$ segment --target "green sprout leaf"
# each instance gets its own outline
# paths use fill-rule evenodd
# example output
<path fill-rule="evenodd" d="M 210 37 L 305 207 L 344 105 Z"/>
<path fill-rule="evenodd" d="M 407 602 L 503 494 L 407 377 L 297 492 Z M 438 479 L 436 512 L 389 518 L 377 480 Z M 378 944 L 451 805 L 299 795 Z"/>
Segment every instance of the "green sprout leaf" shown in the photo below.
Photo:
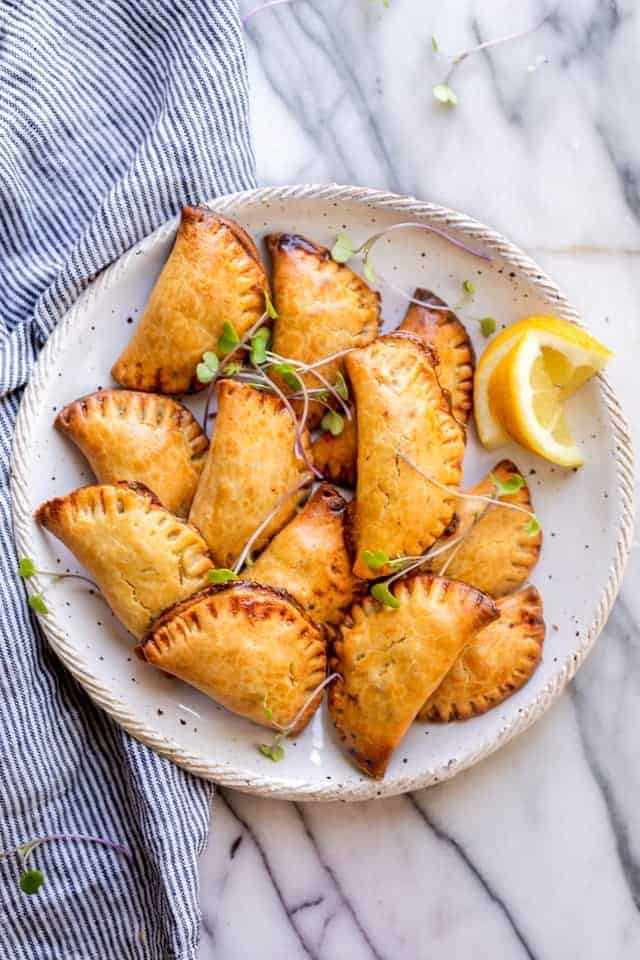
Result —
<path fill-rule="evenodd" d="M 226 377 L 232 377 L 241 371 L 242 365 L 234 362 L 226 364 L 222 371 Z"/>
<path fill-rule="evenodd" d="M 264 289 L 265 306 L 265 310 L 269 318 L 274 320 L 279 318 L 279 315 L 272 301 L 268 290 Z"/>
<path fill-rule="evenodd" d="M 239 576 L 232 570 L 225 568 L 216 568 L 218 569 L 213 569 L 208 572 L 207 577 L 208 582 L 216 584 L 222 584 L 231 581 L 238 580 Z"/>
<path fill-rule="evenodd" d="M 335 382 L 334 387 L 336 391 L 341 398 L 346 401 L 349 399 L 349 392 L 347 384 L 343 375 L 340 371 L 338 371 Z"/>
<path fill-rule="evenodd" d="M 396 609 L 400 607 L 400 602 L 392 593 L 387 582 L 383 582 L 372 585 L 371 594 L 377 601 L 383 605 Z"/>
<path fill-rule="evenodd" d="M 238 344 L 239 342 L 239 337 L 233 325 L 228 321 L 223 324 L 222 334 L 218 341 L 218 350 L 224 355 L 231 353 Z"/>
<path fill-rule="evenodd" d="M 39 614 L 46 615 L 49 611 L 42 594 L 34 594 L 29 597 L 28 602 L 30 608 L 35 612 Z"/>
<path fill-rule="evenodd" d="M 198 379 L 201 383 L 209 383 L 214 379 L 218 371 L 218 358 L 215 353 L 208 351 L 203 354 L 202 362 L 197 365 L 196 372 Z"/>
<path fill-rule="evenodd" d="M 267 358 L 266 353 L 270 338 L 270 332 L 268 328 L 262 326 L 254 335 L 251 339 L 251 349 L 250 358 L 253 365 L 257 366 L 266 362 Z"/>
<path fill-rule="evenodd" d="M 30 558 L 26 557 L 19 558 L 18 567 L 18 573 L 21 578 L 27 579 L 35 575 L 37 571 L 34 561 Z"/>
<path fill-rule="evenodd" d="M 364 550 L 362 556 L 364 561 L 371 570 L 379 570 L 387 564 L 389 563 L 389 558 L 385 551 L 379 550 Z"/>
<path fill-rule="evenodd" d="M 485 317 L 480 320 L 480 325 L 481 331 L 484 337 L 487 338 L 493 334 L 496 330 L 497 326 L 496 321 L 493 317 Z"/>
<path fill-rule="evenodd" d="M 471 296 L 475 293 L 475 288 L 471 280 L 463 280 L 462 287 L 465 293 Z"/>
<path fill-rule="evenodd" d="M 338 436 L 344 431 L 344 419 L 340 414 L 332 410 L 324 414 L 321 423 L 322 429 L 329 432 L 334 436 Z"/>
<path fill-rule="evenodd" d="M 524 526 L 524 530 L 527 535 L 532 537 L 538 534 L 541 530 L 541 526 L 536 516 L 533 514 Z"/>
<path fill-rule="evenodd" d="M 371 284 L 376 284 L 376 274 L 375 269 L 372 263 L 371 263 L 367 257 L 363 262 L 363 273 L 366 280 Z"/>
<path fill-rule="evenodd" d="M 24 893 L 30 895 L 36 894 L 43 884 L 45 879 L 44 873 L 40 870 L 34 869 L 25 872 L 21 874 L 19 882 L 20 890 Z"/>
<path fill-rule="evenodd" d="M 345 233 L 340 233 L 337 237 L 331 251 L 331 256 L 334 261 L 341 264 L 348 262 L 355 254 L 355 249 L 350 239 Z"/>
<path fill-rule="evenodd" d="M 289 388 L 297 391 L 302 389 L 302 384 L 293 366 L 288 363 L 277 363 L 279 364 L 274 364 L 273 369 Z"/>
<path fill-rule="evenodd" d="M 519 474 L 513 474 L 505 481 L 500 480 L 495 474 L 490 473 L 490 478 L 495 487 L 496 495 L 500 497 L 513 495 L 524 487 L 524 478 Z"/>
<path fill-rule="evenodd" d="M 285 754 L 284 748 L 278 743 L 269 744 L 263 743 L 259 745 L 259 750 L 262 755 L 269 758 L 274 762 L 278 762 L 284 758 Z"/>
<path fill-rule="evenodd" d="M 433 86 L 433 96 L 436 101 L 446 106 L 456 106 L 458 103 L 458 98 L 456 94 L 448 84 L 440 83 Z"/>
<path fill-rule="evenodd" d="M 266 694 L 263 701 L 263 710 L 265 714 L 267 721 L 271 723 L 273 720 L 273 712 L 268 705 L 267 700 Z"/>
<path fill-rule="evenodd" d="M 431 43 L 432 49 L 435 53 L 439 52 L 439 45 L 437 40 L 435 36 L 431 36 Z"/>

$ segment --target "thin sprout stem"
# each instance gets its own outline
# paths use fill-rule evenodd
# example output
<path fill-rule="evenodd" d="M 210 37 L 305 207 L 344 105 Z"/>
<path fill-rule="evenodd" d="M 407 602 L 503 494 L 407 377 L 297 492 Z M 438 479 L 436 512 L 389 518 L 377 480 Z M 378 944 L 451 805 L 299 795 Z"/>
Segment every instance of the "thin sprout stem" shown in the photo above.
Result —
<path fill-rule="evenodd" d="M 244 565 L 249 554 L 255 542 L 265 530 L 287 500 L 294 495 L 305 486 L 312 482 L 314 478 L 312 474 L 307 474 L 292 488 L 283 494 L 278 500 L 275 505 L 251 535 L 242 549 L 232 569 L 234 573 L 238 574 Z"/>
<path fill-rule="evenodd" d="M 402 569 L 389 578 L 386 582 L 388 585 L 406 574 L 428 562 L 452 547 L 464 538 L 462 535 L 455 540 L 429 551 L 417 559 L 412 563 Z"/>
<path fill-rule="evenodd" d="M 6 858 L 13 855 L 17 855 L 25 866 L 28 858 L 37 847 L 43 844 L 56 841 L 81 842 L 94 843 L 113 850 L 127 857 L 131 857 L 131 851 L 126 847 L 120 844 L 110 840 L 84 834 L 53 834 L 37 838 L 19 846 L 28 846 L 32 847 L 24 858 L 22 855 L 18 846 L 9 851 L 0 851 L 0 859 Z"/>
<path fill-rule="evenodd" d="M 534 33 L 543 26 L 550 15 L 548 12 L 537 24 L 530 28 L 512 33 L 492 40 L 485 41 L 469 49 L 463 51 L 452 57 L 452 66 L 447 76 L 447 80 L 455 68 L 470 56 L 478 52 L 512 41 L 524 38 Z"/>
<path fill-rule="evenodd" d="M 295 2 L 295 0 L 268 0 L 270 1 L 257 6 L 251 10 L 244 16 L 241 19 L 243 26 L 246 26 L 249 20 L 257 14 L 269 8 L 284 4 Z"/>
<path fill-rule="evenodd" d="M 279 731 L 280 737 L 286 737 L 291 730 L 295 727 L 310 705 L 320 692 L 330 683 L 337 678 L 342 679 L 341 674 L 334 672 L 325 678 L 315 689 L 309 696 L 292 721 L 284 727 L 274 721 L 273 724 Z"/>
<path fill-rule="evenodd" d="M 476 516 L 466 532 L 459 538 L 458 544 L 454 547 L 453 551 L 443 565 L 439 572 L 439 576 L 444 576 L 448 568 L 462 548 L 464 542 L 476 526 L 485 515 L 490 508 L 490 504 L 485 504 L 483 510 Z M 448 548 L 455 545 L 450 542 L 447 545 Z"/>
<path fill-rule="evenodd" d="M 483 251 L 471 247 L 437 227 L 425 223 L 408 221 L 395 224 L 369 238 L 354 251 L 356 253 L 364 253 L 363 260 L 367 260 L 373 246 L 383 237 L 400 229 L 406 229 L 411 228 L 421 230 L 432 233 L 438 236 L 473 256 L 491 262 L 491 257 Z"/>
<path fill-rule="evenodd" d="M 53 577 L 59 579 L 77 579 L 85 582 L 98 591 L 100 590 L 97 584 L 89 578 L 81 574 L 77 574 L 44 570 L 37 569 L 36 574 Z"/>
<path fill-rule="evenodd" d="M 457 498 L 471 500 L 476 500 L 481 501 L 517 511 L 525 514 L 530 517 L 535 517 L 535 513 L 518 505 L 506 502 L 500 498 L 477 494 L 468 494 L 445 485 L 431 477 L 422 470 L 405 455 L 400 451 L 396 450 L 396 454 L 426 480 L 443 491 Z"/>
<path fill-rule="evenodd" d="M 317 379 L 331 394 L 337 401 L 342 408 L 345 418 L 348 420 L 352 419 L 352 414 L 351 409 L 335 388 L 330 384 L 328 380 L 315 369 L 313 369 L 308 371 L 309 374 Z"/>
<path fill-rule="evenodd" d="M 302 459 L 306 466 L 316 477 L 321 478 L 322 474 L 318 470 L 310 459 L 304 444 L 304 440 L 298 419 L 294 410 L 287 396 L 284 392 L 274 381 L 269 378 L 259 366 L 254 366 L 254 369 L 259 376 L 273 391 L 283 402 L 291 418 L 294 425 L 295 436 L 294 443 L 294 449 L 297 456 Z"/>
<path fill-rule="evenodd" d="M 338 351 L 310 364 L 302 363 L 301 366 L 307 372 L 314 370 L 318 367 L 323 366 L 332 361 L 347 355 L 354 351 L 357 347 L 351 347 Z"/>

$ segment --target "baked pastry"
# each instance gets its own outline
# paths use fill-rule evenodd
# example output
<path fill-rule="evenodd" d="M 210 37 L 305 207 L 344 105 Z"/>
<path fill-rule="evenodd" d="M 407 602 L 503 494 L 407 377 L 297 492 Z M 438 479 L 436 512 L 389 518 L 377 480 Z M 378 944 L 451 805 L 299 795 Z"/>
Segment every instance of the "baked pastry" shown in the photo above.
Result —
<path fill-rule="evenodd" d="M 208 442 L 200 426 L 187 408 L 170 398 L 158 395 L 124 390 L 105 390 L 79 399 L 65 407 L 56 417 L 56 426 L 74 442 L 87 459 L 99 483 L 112 483 L 123 480 L 140 481 L 152 490 L 168 510 L 181 517 L 187 516 L 204 462 Z"/>
<path fill-rule="evenodd" d="M 281 233 L 268 235 L 265 240 L 273 262 L 272 286 L 275 305 L 279 315 L 273 327 L 273 351 L 279 354 L 308 364 L 345 349 L 364 346 L 374 340 L 378 333 L 380 320 L 380 296 L 347 266 L 336 263 L 331 257 L 328 249 L 298 235 Z M 323 377 L 333 384 L 339 371 L 343 370 L 343 357 L 318 368 Z M 317 425 L 324 412 L 314 404 L 310 411 L 310 424 Z M 317 379 L 310 373 L 304 378 L 308 388 L 321 386 Z"/>
<path fill-rule="evenodd" d="M 195 373 L 204 352 L 215 351 L 225 322 L 231 323 L 240 337 L 259 320 L 265 309 L 265 293 L 268 289 L 268 280 L 255 243 L 239 225 L 205 208 L 183 207 L 181 221 L 172 251 L 156 283 L 146 307 L 129 343 L 112 369 L 112 377 L 123 386 L 141 390 L 172 394 L 197 391 L 203 387 Z"/>
<path fill-rule="evenodd" d="M 284 592 L 250 582 L 236 581 L 207 589 L 163 614 L 138 648 L 143 658 L 162 670 L 189 683 L 233 712 L 264 726 L 276 729 L 291 725 L 309 697 L 326 677 L 326 648 L 321 632 L 302 612 L 297 603 Z M 311 703 L 290 732 L 296 733 L 303 729 L 321 702 L 322 692 Z"/>
<path fill-rule="evenodd" d="M 207 575 L 213 566 L 204 540 L 193 527 L 169 513 L 143 484 L 122 482 L 117 484 L 82 487 L 65 496 L 46 501 L 36 510 L 36 519 L 66 545 L 89 572 L 114 613 L 136 638 L 141 638 L 164 609 L 207 585 Z"/>
<path fill-rule="evenodd" d="M 351 488 L 355 487 L 357 471 L 357 429 L 355 415 L 350 420 L 344 419 L 344 427 L 341 433 L 335 436 L 327 431 L 322 431 L 312 446 L 314 464 L 326 479 L 343 486 Z"/>
<path fill-rule="evenodd" d="M 283 403 L 275 394 L 258 390 L 246 384 L 224 379 L 216 383 L 218 409 L 214 431 L 205 465 L 192 505 L 189 519 L 203 535 L 218 567 L 232 567 L 251 535 L 283 496 L 297 484 L 306 472 L 305 462 L 297 456 L 294 448 L 295 430 L 292 420 Z M 302 494 L 296 491 L 287 499 L 254 545 L 257 552 L 292 518 Z M 309 449 L 308 432 L 304 437 L 305 448 Z"/>
<path fill-rule="evenodd" d="M 541 597 L 535 587 L 530 586 L 519 592 L 502 598 L 496 602 L 500 618 L 481 630 L 461 654 L 440 685 L 427 701 L 418 714 L 418 720 L 441 721 L 463 720 L 482 714 L 503 701 L 519 689 L 528 681 L 540 662 L 545 634 Z"/>
<path fill-rule="evenodd" d="M 351 572 L 352 561 L 347 548 L 345 525 L 346 500 L 329 484 L 321 484 L 301 511 L 272 541 L 256 561 L 249 571 L 252 580 L 275 587 L 286 589 L 317 623 L 339 623 L 345 611 L 353 603 L 359 583 Z"/>
<path fill-rule="evenodd" d="M 496 606 L 490 598 L 471 587 L 448 579 L 419 575 L 395 583 L 394 594 L 401 604 L 398 609 L 382 606 L 370 597 L 353 607 L 349 617 L 339 630 L 331 659 L 331 671 L 341 675 L 329 688 L 329 712 L 341 740 L 358 767 L 370 776 L 382 778 L 392 755 L 427 698 L 435 691 L 462 651 L 481 629 L 498 617 Z"/>
<path fill-rule="evenodd" d="M 441 554 L 433 561 L 432 572 L 446 571 L 447 576 L 470 584 L 496 598 L 515 591 L 526 582 L 539 557 L 542 540 L 541 532 L 529 536 L 525 528 L 529 519 L 525 513 L 497 505 L 487 505 L 485 501 L 459 498 L 456 507 L 456 520 L 450 535 L 450 540 L 466 534 L 464 541 Z M 499 498 L 506 504 L 514 504 L 529 511 L 533 510 L 529 488 L 525 483 L 516 493 Z M 504 459 L 491 471 L 501 482 L 507 482 L 515 474 L 520 475 L 515 463 Z M 468 489 L 465 493 L 492 496 L 495 488 L 489 473 L 480 483 Z"/>
<path fill-rule="evenodd" d="M 419 336 L 434 352 L 438 379 L 450 402 L 452 413 L 460 423 L 466 424 L 472 410 L 474 361 L 473 347 L 463 324 L 452 310 L 431 310 L 427 307 L 412 303 L 398 329 Z M 448 305 L 429 290 L 419 288 L 414 291 L 414 298 L 442 308 Z"/>
<path fill-rule="evenodd" d="M 370 569 L 363 558 L 364 551 L 384 551 L 391 558 L 422 554 L 444 531 L 452 519 L 456 505 L 455 495 L 441 489 L 402 459 L 400 454 L 404 454 L 429 477 L 445 487 L 458 488 L 461 478 L 465 443 L 463 430 L 453 417 L 436 375 L 429 351 L 419 339 L 409 334 L 396 332 L 382 337 L 366 348 L 350 353 L 345 361 L 356 402 L 358 443 L 357 482 L 353 533 L 356 550 L 354 573 L 361 578 L 377 578 L 389 571 Z"/>

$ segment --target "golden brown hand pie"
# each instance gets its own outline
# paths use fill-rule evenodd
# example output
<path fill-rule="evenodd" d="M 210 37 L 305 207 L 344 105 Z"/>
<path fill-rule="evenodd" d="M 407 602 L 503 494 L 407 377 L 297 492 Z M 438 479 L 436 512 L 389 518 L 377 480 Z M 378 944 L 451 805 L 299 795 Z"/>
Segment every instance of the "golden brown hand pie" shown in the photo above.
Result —
<path fill-rule="evenodd" d="M 277 535 L 251 568 L 249 572 L 252 580 L 288 591 L 317 623 L 339 623 L 345 610 L 352 604 L 359 584 L 351 571 L 352 563 L 345 539 L 345 520 L 346 502 L 336 490 L 327 484 L 321 484 L 298 515 Z"/>
<path fill-rule="evenodd" d="M 338 484 L 351 488 L 355 487 L 357 470 L 357 430 L 355 414 L 350 421 L 345 419 L 343 432 L 336 436 L 327 431 L 321 432 L 312 447 L 314 463 L 326 479 Z"/>
<path fill-rule="evenodd" d="M 393 591 L 401 606 L 397 609 L 382 606 L 369 597 L 353 607 L 349 618 L 340 629 L 331 660 L 331 671 L 339 673 L 342 679 L 335 680 L 329 691 L 329 711 L 340 738 L 357 765 L 370 776 L 382 778 L 393 753 L 428 696 L 435 690 L 465 647 L 479 631 L 498 616 L 494 602 L 484 594 L 459 582 L 422 575 L 397 582 Z"/>
<path fill-rule="evenodd" d="M 384 551 L 390 558 L 422 554 L 443 532 L 452 519 L 456 505 L 455 495 L 440 489 L 401 459 L 400 451 L 430 477 L 448 487 L 457 488 L 460 484 L 464 451 L 464 431 L 453 417 L 436 376 L 428 349 L 414 335 L 395 333 L 380 338 L 367 347 L 349 354 L 346 364 L 356 401 L 358 445 L 356 502 L 353 533 L 356 550 L 355 575 L 371 579 L 384 575 L 385 570 L 372 571 L 363 560 L 363 551 Z"/>
<path fill-rule="evenodd" d="M 307 471 L 303 460 L 296 456 L 294 449 L 295 430 L 292 419 L 278 396 L 232 380 L 219 380 L 217 384 L 218 412 L 207 459 L 192 505 L 189 519 L 206 539 L 217 566 L 230 567 L 234 564 L 247 540 L 283 496 L 296 485 Z M 298 492 L 290 495 L 254 545 L 258 552 L 293 516 L 302 494 Z M 305 447 L 309 449 L 309 437 L 305 433 Z"/>
<path fill-rule="evenodd" d="M 380 297 L 351 268 L 334 262 L 328 249 L 300 236 L 288 234 L 273 234 L 264 238 L 273 262 L 272 280 L 274 300 L 279 316 L 274 325 L 273 349 L 278 354 L 307 363 L 311 363 L 344 349 L 363 346 L 371 342 L 378 334 L 380 319 Z M 343 370 L 343 358 L 323 365 L 318 371 L 331 383 L 335 383 L 337 372 Z M 310 423 L 316 425 L 322 417 L 322 410 L 312 405 Z M 308 388 L 321 386 L 315 377 L 309 374 L 304 378 Z"/>
<path fill-rule="evenodd" d="M 196 376 L 196 368 L 206 350 L 216 352 L 225 321 L 231 323 L 240 337 L 259 320 L 264 311 L 268 281 L 256 247 L 252 239 L 239 225 L 204 208 L 183 207 L 181 221 L 172 251 L 158 279 L 142 316 L 129 343 L 112 369 L 112 377 L 124 387 L 169 394 L 196 391 L 202 388 Z"/>
<path fill-rule="evenodd" d="M 146 487 L 137 483 L 119 483 L 80 488 L 65 496 L 47 501 L 36 510 L 36 519 L 66 545 L 92 576 L 114 613 L 137 639 L 142 637 L 165 608 L 191 595 L 206 585 L 208 572 L 213 565 L 203 539 L 193 527 L 169 513 Z"/>
<path fill-rule="evenodd" d="M 496 605 L 500 615 L 498 620 L 481 630 L 461 654 L 436 691 L 432 694 L 418 714 L 418 720 L 441 721 L 464 720 L 483 713 L 505 700 L 527 682 L 540 662 L 545 633 L 540 594 L 532 585 L 521 591 L 498 600 Z"/>
<path fill-rule="evenodd" d="M 412 303 L 398 329 L 417 335 L 434 351 L 436 359 L 436 372 L 441 385 L 449 398 L 453 415 L 461 424 L 466 424 L 472 408 L 474 359 L 473 347 L 463 324 L 452 310 L 431 310 L 427 307 Z M 432 303 L 435 307 L 447 307 L 446 303 L 430 291 L 418 288 L 414 293 L 414 299 Z"/>
<path fill-rule="evenodd" d="M 230 710 L 259 724 L 276 729 L 292 723 L 308 698 L 324 679 L 326 672 L 325 642 L 320 631 L 303 613 L 295 601 L 284 592 L 244 581 L 236 581 L 224 585 L 211 587 L 165 613 L 154 626 L 139 648 L 144 660 L 192 685 Z M 302 731 L 323 698 L 319 693 L 300 718 L 292 732 Z"/>
<path fill-rule="evenodd" d="M 522 586 L 528 578 L 539 557 L 542 539 L 541 531 L 531 536 L 527 534 L 525 528 L 529 518 L 525 513 L 496 505 L 488 505 L 480 500 L 457 499 L 456 522 L 450 538 L 454 539 L 470 531 L 462 543 L 433 561 L 432 572 L 437 573 L 444 569 L 447 576 L 470 584 L 496 598 L 512 592 Z M 500 498 L 507 504 L 512 503 L 529 511 L 533 510 L 529 489 L 525 484 L 516 494 Z M 502 460 L 491 472 L 504 483 L 515 474 L 519 474 L 518 468 L 511 461 Z M 471 494 L 494 495 L 494 485 L 488 474 L 480 483 L 464 492 Z M 449 563 L 451 553 L 457 551 Z"/>
<path fill-rule="evenodd" d="M 82 398 L 68 405 L 58 414 L 56 425 L 72 439 L 87 459 L 99 483 L 111 483 L 123 480 L 138 481 L 145 484 L 173 514 L 187 516 L 204 462 L 208 442 L 201 428 L 188 409 L 170 398 L 157 395 L 124 390 L 105 390 Z"/>

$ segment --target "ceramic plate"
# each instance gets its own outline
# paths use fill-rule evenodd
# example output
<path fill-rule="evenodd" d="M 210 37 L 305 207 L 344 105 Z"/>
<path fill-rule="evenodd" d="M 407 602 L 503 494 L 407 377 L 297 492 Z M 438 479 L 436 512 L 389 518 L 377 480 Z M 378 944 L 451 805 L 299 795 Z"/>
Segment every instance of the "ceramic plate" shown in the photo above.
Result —
<path fill-rule="evenodd" d="M 299 799 L 363 799 L 394 794 L 445 780 L 492 752 L 527 727 L 549 707 L 579 666 L 602 627 L 618 589 L 631 537 L 631 460 L 628 434 L 618 404 L 605 379 L 589 383 L 569 409 L 570 421 L 584 451 L 586 466 L 575 472 L 556 468 L 514 446 L 492 453 L 482 450 L 471 427 L 465 466 L 465 485 L 475 482 L 501 457 L 513 458 L 531 485 L 536 511 L 545 529 L 542 555 L 532 581 L 542 591 L 548 629 L 543 662 L 531 681 L 516 695 L 480 718 L 447 725 L 415 724 L 395 754 L 383 782 L 370 781 L 355 770 L 339 748 L 325 713 L 320 711 L 301 737 L 286 744 L 286 758 L 277 764 L 260 754 L 255 745 L 269 737 L 267 732 L 233 715 L 189 687 L 154 670 L 133 656 L 133 641 L 102 602 L 75 581 L 33 583 L 33 588 L 44 592 L 51 613 L 40 620 L 52 647 L 97 703 L 134 736 L 195 774 L 253 793 Z M 462 280 L 472 280 L 477 293 L 463 311 L 473 317 L 494 316 L 500 327 L 532 313 L 553 313 L 575 321 L 578 317 L 543 271 L 501 236 L 460 214 L 407 198 L 352 187 L 310 186 L 256 190 L 216 200 L 209 206 L 237 219 L 258 239 L 273 229 L 300 232 L 329 245 L 341 230 L 358 242 L 394 223 L 412 221 L 433 225 L 486 250 L 492 261 L 479 261 L 433 234 L 418 230 L 398 231 L 376 246 L 372 258 L 380 272 L 404 289 L 427 286 L 453 305 L 460 300 Z M 93 481 L 82 457 L 52 426 L 56 411 L 73 399 L 111 384 L 109 370 L 129 337 L 171 247 L 177 219 L 157 230 L 102 273 L 79 299 L 47 342 L 24 396 L 17 423 L 13 469 L 14 519 L 18 554 L 33 557 L 40 568 L 78 570 L 76 562 L 60 543 L 33 523 L 33 509 L 42 501 Z M 382 287 L 384 329 L 396 327 L 406 307 L 400 296 Z M 477 322 L 466 322 L 478 355 L 485 345 Z M 196 415 L 201 416 L 201 398 L 186 400 Z"/>

